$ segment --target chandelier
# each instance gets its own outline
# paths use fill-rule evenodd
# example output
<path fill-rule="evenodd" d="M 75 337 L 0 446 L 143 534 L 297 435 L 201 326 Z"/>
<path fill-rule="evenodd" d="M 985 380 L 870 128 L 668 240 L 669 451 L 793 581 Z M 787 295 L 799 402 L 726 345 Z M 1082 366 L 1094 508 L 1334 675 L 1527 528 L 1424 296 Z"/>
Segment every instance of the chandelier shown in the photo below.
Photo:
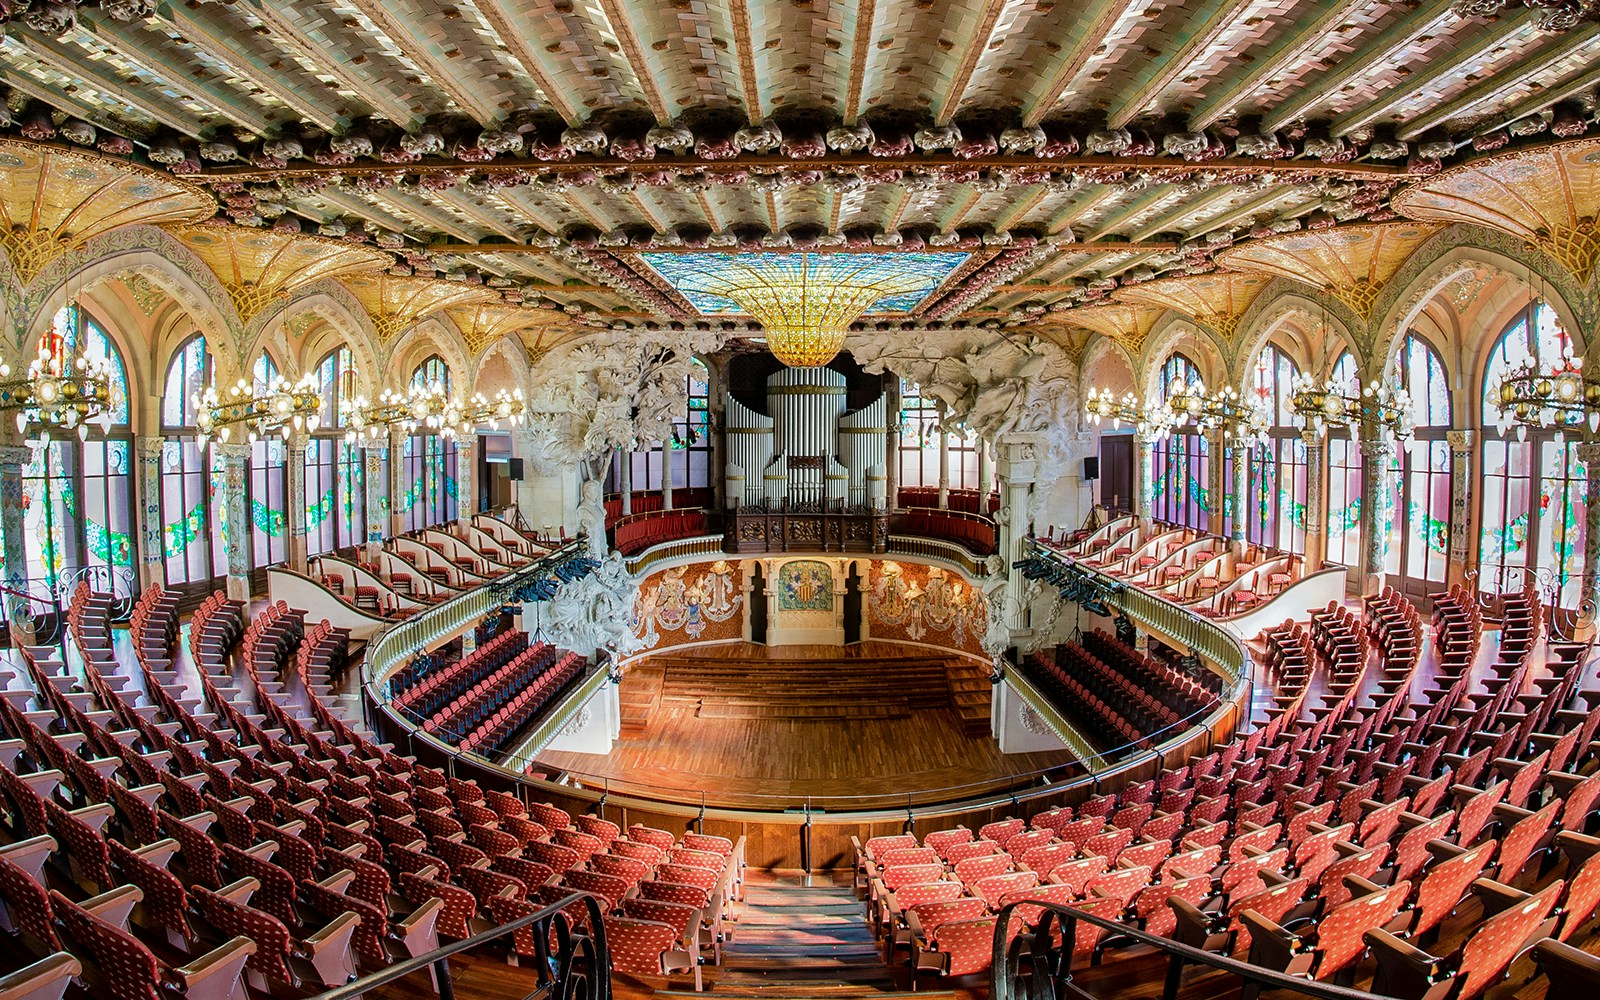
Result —
<path fill-rule="evenodd" d="M 1541 370 L 1531 359 L 1506 371 L 1492 394 L 1499 411 L 1497 426 L 1503 436 L 1514 425 L 1519 439 L 1525 439 L 1529 428 L 1552 429 L 1560 433 L 1572 430 L 1581 433 L 1586 425 L 1590 433 L 1600 432 L 1600 381 L 1584 373 L 1582 358 L 1574 357 L 1568 347 L 1563 353 L 1560 363 Z"/>
<path fill-rule="evenodd" d="M 41 341 L 38 355 L 30 362 L 24 377 L 13 378 L 10 364 L 0 364 L 0 410 L 16 411 L 16 427 L 36 448 L 49 444 L 52 430 L 76 430 L 81 440 L 86 438 L 89 424 L 96 422 L 104 433 L 109 431 L 117 403 L 114 374 L 109 360 L 79 351 L 68 361 L 64 350 Z"/>
<path fill-rule="evenodd" d="M 268 433 L 279 431 L 286 440 L 294 432 L 314 432 L 320 424 L 321 397 L 316 374 L 308 372 L 293 382 L 275 373 L 263 387 L 257 387 L 241 379 L 223 393 L 213 384 L 194 396 L 198 446 L 203 449 L 213 437 L 223 443 L 230 442 L 235 426 L 244 427 L 248 441 L 252 444 Z"/>
<path fill-rule="evenodd" d="M 497 430 L 501 422 L 526 419 L 526 407 L 521 389 L 510 392 L 499 390 L 492 399 L 477 393 L 465 399 L 451 396 L 440 382 L 412 386 L 405 394 L 384 390 L 372 405 L 363 398 L 345 401 L 342 409 L 347 442 L 371 446 L 385 443 L 390 428 L 398 428 L 403 434 L 434 433 L 447 438 L 470 437 L 477 427 L 486 424 Z"/>
<path fill-rule="evenodd" d="M 794 368 L 826 365 L 843 347 L 850 325 L 865 312 L 887 299 L 892 310 L 910 308 L 904 297 L 925 293 L 938 283 L 938 273 L 912 259 L 930 255 L 905 255 L 796 252 L 719 255 L 692 274 L 679 277 L 679 290 L 730 299 L 761 324 L 769 349 L 781 362 Z"/>
<path fill-rule="evenodd" d="M 1259 400 L 1248 400 L 1230 386 L 1208 394 L 1202 381 L 1177 382 L 1171 387 L 1166 403 L 1174 415 L 1175 426 L 1181 427 L 1190 423 L 1200 430 L 1220 429 L 1224 443 L 1235 441 L 1245 444 L 1266 443 L 1272 420 L 1267 409 Z"/>
<path fill-rule="evenodd" d="M 1293 413 L 1319 432 L 1331 426 L 1349 428 L 1369 423 L 1374 424 L 1383 440 L 1409 440 L 1413 432 L 1412 410 L 1409 394 L 1402 388 L 1385 386 L 1374 380 L 1363 387 L 1353 378 L 1343 381 L 1330 380 L 1320 383 L 1310 376 L 1300 375 L 1292 379 L 1290 405 Z"/>
<path fill-rule="evenodd" d="M 1149 441 L 1164 439 L 1177 419 L 1171 409 L 1164 405 L 1151 408 L 1141 407 L 1133 393 L 1126 393 L 1120 398 L 1114 397 L 1110 389 L 1097 390 L 1091 387 L 1085 401 L 1085 410 L 1090 423 L 1097 427 L 1105 420 L 1110 420 L 1114 429 L 1119 428 L 1125 423 L 1133 427 L 1140 436 Z"/>

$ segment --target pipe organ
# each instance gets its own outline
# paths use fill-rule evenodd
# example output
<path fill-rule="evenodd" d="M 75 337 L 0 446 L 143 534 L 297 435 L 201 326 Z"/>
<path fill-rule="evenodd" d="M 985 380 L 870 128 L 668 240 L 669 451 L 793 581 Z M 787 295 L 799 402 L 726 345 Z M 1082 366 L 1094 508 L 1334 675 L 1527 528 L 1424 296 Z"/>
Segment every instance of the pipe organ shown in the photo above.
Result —
<path fill-rule="evenodd" d="M 847 383 L 845 375 L 823 367 L 785 368 L 766 379 L 767 415 L 755 412 L 730 396 L 726 400 L 724 423 L 728 458 L 725 475 L 727 506 L 829 510 L 885 506 L 883 476 L 887 460 L 887 399 L 882 395 L 863 408 L 847 414 Z"/>

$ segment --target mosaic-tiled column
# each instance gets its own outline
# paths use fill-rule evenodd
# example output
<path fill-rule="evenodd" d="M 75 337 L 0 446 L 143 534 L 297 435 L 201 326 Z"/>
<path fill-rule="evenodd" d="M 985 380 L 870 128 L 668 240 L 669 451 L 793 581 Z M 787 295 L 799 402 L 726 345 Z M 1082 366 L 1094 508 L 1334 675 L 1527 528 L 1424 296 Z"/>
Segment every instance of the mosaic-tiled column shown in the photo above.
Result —
<path fill-rule="evenodd" d="M 1236 441 L 1227 449 L 1227 460 L 1232 466 L 1232 491 L 1227 490 L 1226 479 L 1220 463 L 1213 463 L 1212 473 L 1213 489 L 1210 499 L 1212 514 L 1213 532 L 1220 534 L 1226 515 L 1226 508 L 1231 506 L 1231 521 L 1228 525 L 1230 538 L 1236 549 L 1242 549 L 1246 535 L 1246 487 L 1248 483 L 1250 448 L 1242 442 Z"/>
<path fill-rule="evenodd" d="M 1470 494 L 1474 476 L 1472 464 L 1475 440 L 1474 432 L 1470 430 L 1453 430 L 1446 433 L 1451 459 L 1451 504 L 1448 578 L 1452 583 L 1464 581 L 1468 566 L 1469 533 L 1466 526 L 1470 523 Z"/>
<path fill-rule="evenodd" d="M 292 571 L 304 574 L 308 569 L 307 518 L 305 480 L 305 459 L 310 436 L 303 432 L 293 433 L 286 443 L 285 468 L 285 497 L 287 540 L 287 565 Z"/>
<path fill-rule="evenodd" d="M 1305 451 L 1306 476 L 1305 525 L 1305 572 L 1310 573 L 1321 569 L 1326 558 L 1327 544 L 1327 526 L 1325 489 L 1326 433 L 1307 426 L 1301 433 Z"/>
<path fill-rule="evenodd" d="M 1361 440 L 1360 447 L 1363 458 L 1363 490 L 1361 512 L 1362 550 L 1362 593 L 1375 594 L 1381 592 L 1385 574 L 1385 549 L 1390 517 L 1395 514 L 1388 509 L 1391 468 L 1396 446 L 1393 439 L 1376 438 Z"/>
<path fill-rule="evenodd" d="M 23 468 L 32 458 L 31 448 L 20 445 L 0 445 L 0 504 L 0 529 L 3 533 L 3 549 L 6 585 L 13 590 L 24 591 L 27 575 L 26 542 L 23 496 Z"/>
<path fill-rule="evenodd" d="M 1134 438 L 1136 450 L 1135 476 L 1136 480 L 1132 509 L 1134 515 L 1147 524 L 1152 516 L 1154 497 L 1154 441 L 1143 433 L 1136 432 Z"/>
<path fill-rule="evenodd" d="M 1024 541 L 1027 537 L 1031 492 L 1037 475 L 1036 442 L 1031 434 L 1007 434 L 997 442 L 998 473 L 1001 481 L 1002 506 L 998 519 L 998 552 L 1002 561 L 1000 572 L 1007 574 L 1006 599 L 1007 620 L 1014 636 L 1029 628 L 1026 582 L 1022 574 L 1010 568 L 1025 556 Z"/>
<path fill-rule="evenodd" d="M 1585 547 L 1583 569 L 1581 579 L 1580 608 L 1589 617 L 1593 619 L 1600 610 L 1600 443 L 1587 443 L 1576 446 L 1577 456 L 1586 468 L 1586 494 L 1583 506 L 1585 521 Z"/>
<path fill-rule="evenodd" d="M 384 540 L 389 523 L 390 498 L 387 491 L 388 485 L 384 480 L 383 461 L 387 448 L 381 445 L 372 445 L 363 450 L 365 503 L 365 538 L 368 561 L 375 560 Z"/>
<path fill-rule="evenodd" d="M 673 463 L 673 451 L 671 438 L 661 441 L 662 483 L 663 509 L 670 510 L 674 509 L 673 494 L 675 487 Z"/>
<path fill-rule="evenodd" d="M 887 434 L 885 470 L 886 476 L 886 503 L 888 510 L 892 512 L 898 509 L 898 497 L 900 482 L 900 453 L 902 442 L 902 400 L 899 379 L 890 376 L 887 392 Z"/>
<path fill-rule="evenodd" d="M 941 509 L 947 509 L 949 505 L 950 477 L 950 467 L 949 436 L 944 427 L 946 411 L 943 402 L 939 406 L 938 489 L 937 496 L 937 506 Z"/>
<path fill-rule="evenodd" d="M 460 440 L 457 445 L 456 470 L 456 480 L 457 520 L 470 523 L 472 517 L 477 511 L 477 485 L 476 481 L 477 461 L 477 434 L 473 433 Z"/>
<path fill-rule="evenodd" d="M 252 451 L 250 444 L 234 443 L 212 445 L 223 461 L 224 475 L 218 513 L 224 518 L 227 529 L 226 561 L 227 565 L 226 591 L 229 600 L 246 601 L 250 599 L 249 563 L 247 556 L 246 478 L 248 461 Z"/>
<path fill-rule="evenodd" d="M 389 472 L 387 488 L 389 501 L 389 527 L 388 536 L 393 537 L 402 534 L 405 526 L 407 488 L 405 482 L 404 456 L 403 447 L 405 436 L 399 427 L 391 427 L 388 446 Z"/>
<path fill-rule="evenodd" d="M 161 514 L 161 464 L 166 442 L 161 437 L 141 437 L 138 441 L 136 451 L 138 458 L 138 527 L 141 553 L 140 580 L 141 589 L 153 584 L 164 585 L 165 534 Z"/>

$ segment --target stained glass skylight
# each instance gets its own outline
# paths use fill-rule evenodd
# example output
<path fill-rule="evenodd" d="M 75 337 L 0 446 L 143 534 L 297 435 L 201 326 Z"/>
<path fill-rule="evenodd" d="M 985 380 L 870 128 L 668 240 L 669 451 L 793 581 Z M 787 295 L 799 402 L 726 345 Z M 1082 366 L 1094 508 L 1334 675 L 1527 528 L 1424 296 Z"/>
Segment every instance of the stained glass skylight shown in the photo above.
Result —
<path fill-rule="evenodd" d="M 910 312 L 967 261 L 969 254 L 958 252 L 928 253 L 707 253 L 643 253 L 638 255 L 705 316 L 746 315 L 750 311 L 740 305 L 732 291 L 749 286 L 753 277 L 774 284 L 784 284 L 786 276 L 805 274 L 812 285 L 829 283 L 878 286 L 885 292 L 865 310 L 865 315 L 902 314 Z"/>

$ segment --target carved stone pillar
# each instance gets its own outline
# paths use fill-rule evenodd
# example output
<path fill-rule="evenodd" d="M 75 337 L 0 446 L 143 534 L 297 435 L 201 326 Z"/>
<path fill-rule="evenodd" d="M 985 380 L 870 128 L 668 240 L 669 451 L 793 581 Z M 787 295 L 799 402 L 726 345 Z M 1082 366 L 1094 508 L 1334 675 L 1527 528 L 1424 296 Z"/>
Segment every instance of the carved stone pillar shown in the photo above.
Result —
<path fill-rule="evenodd" d="M 998 544 L 997 551 L 1002 561 L 1000 571 L 1006 575 L 1006 612 L 1013 639 L 1030 627 L 1026 595 L 1026 579 L 1010 567 L 1024 557 L 1031 495 L 1037 473 L 1036 435 L 1017 433 L 1002 436 L 997 443 L 998 471 L 1002 490 L 1002 505 L 997 517 Z"/>
<path fill-rule="evenodd" d="M 457 442 L 456 474 L 457 486 L 457 520 L 464 523 L 470 523 L 472 516 L 477 512 L 478 486 L 476 481 L 477 465 L 477 435 L 475 431 Z"/>
<path fill-rule="evenodd" d="M 946 408 L 941 402 L 938 409 L 939 420 L 938 482 L 937 503 L 938 509 L 949 509 L 950 474 L 949 433 L 945 430 Z"/>
<path fill-rule="evenodd" d="M 303 431 L 294 433 L 286 442 L 285 471 L 285 510 L 287 534 L 287 564 L 289 569 L 304 574 L 308 569 L 307 517 L 305 479 L 305 460 L 310 436 Z"/>
<path fill-rule="evenodd" d="M 978 454 L 978 471 L 979 513 L 987 513 L 987 499 L 992 491 L 992 464 L 990 448 L 987 442 L 979 438 L 976 443 Z"/>
<path fill-rule="evenodd" d="M 1581 579 L 1580 608 L 1592 617 L 1600 607 L 1600 443 L 1585 443 L 1577 447 L 1577 457 L 1584 463 L 1586 471 L 1586 501 L 1584 506 L 1586 527 L 1584 562 Z"/>
<path fill-rule="evenodd" d="M 630 448 L 619 449 L 619 488 L 621 495 L 621 516 L 632 515 L 632 503 L 631 496 L 633 488 L 632 481 L 632 463 L 633 453 Z"/>
<path fill-rule="evenodd" d="M 140 569 L 139 584 L 142 589 L 152 584 L 164 585 L 164 528 L 161 516 L 161 463 L 165 442 L 161 437 L 142 436 L 138 439 L 135 451 L 138 457 L 139 469 L 137 480 L 137 526 L 140 543 Z"/>
<path fill-rule="evenodd" d="M 675 487 L 673 463 L 673 448 L 670 438 L 661 443 L 663 509 L 670 510 L 674 507 L 672 495 Z"/>
<path fill-rule="evenodd" d="M 708 431 L 710 448 L 708 478 L 712 493 L 711 510 L 725 509 L 726 499 L 725 469 L 727 461 L 723 427 L 723 419 L 725 404 L 725 360 L 714 357 L 706 360 L 708 375 Z"/>
<path fill-rule="evenodd" d="M 1307 468 L 1305 511 L 1305 572 L 1310 573 L 1321 569 L 1326 558 L 1327 535 L 1326 530 L 1325 467 L 1326 458 L 1325 433 L 1309 427 L 1301 431 Z"/>
<path fill-rule="evenodd" d="M 405 481 L 404 458 L 405 436 L 398 427 L 391 427 L 389 434 L 388 456 L 389 460 L 389 472 L 387 488 L 389 500 L 390 525 L 388 534 L 391 538 L 404 533 L 407 508 L 405 501 L 408 491 Z"/>
<path fill-rule="evenodd" d="M 226 525 L 226 592 L 229 600 L 248 601 L 250 597 L 249 565 L 247 551 L 248 540 L 246 502 L 246 483 L 247 463 L 253 449 L 248 443 L 213 445 L 222 460 L 224 473 L 222 493 L 217 512 Z"/>
<path fill-rule="evenodd" d="M 1135 488 L 1130 511 L 1147 526 L 1151 520 L 1153 508 L 1154 460 L 1154 441 L 1142 433 L 1135 432 L 1134 439 L 1136 451 L 1135 476 Z"/>
<path fill-rule="evenodd" d="M 1363 491 L 1361 513 L 1362 547 L 1363 552 L 1361 585 L 1365 594 L 1375 594 L 1382 590 L 1385 574 L 1385 545 L 1390 519 L 1396 513 L 1389 510 L 1390 465 L 1395 455 L 1396 443 L 1391 439 L 1376 438 L 1361 440 L 1360 445 L 1363 458 Z"/>
<path fill-rule="evenodd" d="M 391 502 L 384 476 L 383 460 L 388 450 L 384 445 L 373 445 L 363 449 L 365 505 L 365 547 L 368 560 L 375 560 L 381 548 L 389 522 L 388 514 Z"/>
<path fill-rule="evenodd" d="M 1471 486 L 1475 478 L 1472 462 L 1476 435 L 1472 430 L 1453 430 L 1446 433 L 1451 459 L 1451 500 L 1448 580 L 1452 583 L 1463 582 L 1468 568 L 1469 533 L 1467 527 L 1470 522 Z"/>
<path fill-rule="evenodd" d="M 32 458 L 32 449 L 22 445 L 0 445 L 0 504 L 0 530 L 3 534 L 3 549 L 6 585 L 11 589 L 22 591 L 26 589 L 24 583 L 27 577 L 26 536 L 23 500 L 23 468 Z"/>
<path fill-rule="evenodd" d="M 900 452 L 902 444 L 902 399 L 899 378 L 888 374 L 885 379 L 889 383 L 886 393 L 887 440 L 885 469 L 886 475 L 886 501 L 888 510 L 892 513 L 898 509 L 898 495 L 900 483 Z"/>

